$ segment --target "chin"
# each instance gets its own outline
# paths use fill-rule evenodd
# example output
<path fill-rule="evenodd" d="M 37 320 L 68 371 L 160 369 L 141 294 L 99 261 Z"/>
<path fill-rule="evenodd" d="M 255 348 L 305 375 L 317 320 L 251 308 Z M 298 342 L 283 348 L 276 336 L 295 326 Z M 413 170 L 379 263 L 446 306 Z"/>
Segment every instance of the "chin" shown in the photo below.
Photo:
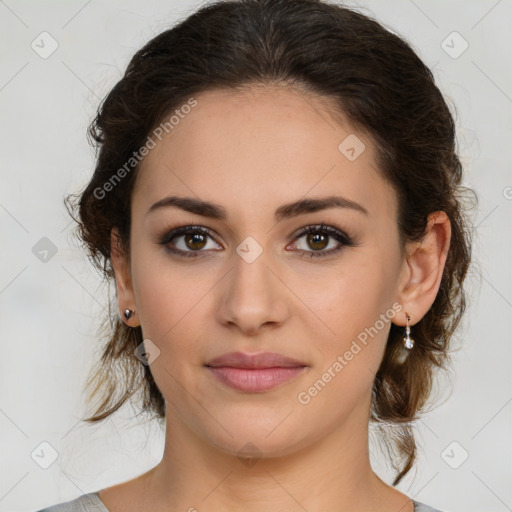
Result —
<path fill-rule="evenodd" d="M 232 415 L 228 414 L 215 415 L 216 418 L 222 418 L 222 427 L 215 422 L 212 430 L 212 422 L 208 425 L 202 436 L 206 442 L 229 455 L 241 458 L 270 458 L 286 456 L 307 445 L 307 430 L 297 420 L 296 414 L 292 414 L 285 419 L 290 410 L 284 414 L 277 412 L 264 414 L 260 411 L 255 411 L 253 415 L 238 411 Z"/>

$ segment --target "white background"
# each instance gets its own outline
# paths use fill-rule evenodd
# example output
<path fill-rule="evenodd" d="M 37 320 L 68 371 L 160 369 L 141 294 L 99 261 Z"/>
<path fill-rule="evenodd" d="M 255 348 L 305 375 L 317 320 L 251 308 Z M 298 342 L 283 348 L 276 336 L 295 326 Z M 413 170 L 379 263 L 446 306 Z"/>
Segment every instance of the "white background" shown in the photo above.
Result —
<path fill-rule="evenodd" d="M 64 193 L 78 191 L 93 172 L 94 154 L 87 144 L 86 131 L 100 100 L 121 77 L 131 56 L 148 40 L 194 10 L 200 3 L 180 1 L 0 1 L 1 63 L 0 73 L 1 149 L 0 226 L 1 230 L 0 311 L 3 356 L 0 360 L 0 418 L 1 436 L 0 511 L 33 511 L 135 477 L 160 462 L 164 437 L 157 424 L 139 426 L 128 406 L 104 424 L 91 427 L 79 422 L 85 412 L 83 385 L 99 347 L 95 328 L 107 300 L 106 291 L 71 236 L 72 224 L 62 204 Z M 510 64 L 512 1 L 497 1 L 371 0 L 357 5 L 406 38 L 432 69 L 442 91 L 456 108 L 460 150 L 467 174 L 466 183 L 477 190 L 481 202 L 473 219 L 476 227 L 475 256 L 479 266 L 473 268 L 471 280 L 471 305 L 459 337 L 460 350 L 454 355 L 452 379 L 441 382 L 441 404 L 418 424 L 418 440 L 421 446 L 417 468 L 399 487 L 404 493 L 444 511 L 487 512 L 512 510 L 511 464 L 512 400 L 511 344 L 512 312 L 511 246 L 512 178 L 509 152 L 512 141 L 512 72 Z M 45 440 L 58 452 L 58 459 L 46 470 L 35 463 L 30 454 Z M 455 30 L 470 46 L 457 59 L 450 57 L 440 44 Z M 59 43 L 56 51 L 44 60 L 30 46 L 45 30 Z M 57 254 L 42 263 L 31 250 L 45 236 L 57 247 Z M 465 449 L 470 457 L 457 469 L 452 469 L 440 454 L 453 440 L 459 444 L 448 454 L 457 459 Z M 447 43 L 460 51 L 464 41 L 450 37 Z M 376 456 L 376 469 L 383 462 Z"/>

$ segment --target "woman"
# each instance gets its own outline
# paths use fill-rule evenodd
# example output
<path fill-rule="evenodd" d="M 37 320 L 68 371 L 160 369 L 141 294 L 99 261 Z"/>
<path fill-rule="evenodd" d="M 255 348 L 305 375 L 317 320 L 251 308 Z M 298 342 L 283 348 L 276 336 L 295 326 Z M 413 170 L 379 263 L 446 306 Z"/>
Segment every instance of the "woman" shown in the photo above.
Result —
<path fill-rule="evenodd" d="M 143 409 L 166 423 L 166 441 L 162 462 L 137 478 L 44 510 L 48 511 L 96 510 L 104 512 L 273 510 L 415 512 L 436 511 L 393 488 L 414 464 L 416 448 L 411 426 L 428 400 L 435 370 L 446 366 L 449 343 L 465 309 L 464 281 L 470 261 L 470 232 L 462 206 L 462 170 L 455 148 L 454 120 L 430 72 L 406 42 L 371 19 L 347 8 L 315 0 L 238 0 L 211 3 L 147 43 L 132 59 L 125 74 L 102 104 L 89 132 L 100 147 L 95 172 L 85 190 L 68 204 L 76 209 L 79 233 L 93 260 L 116 285 L 118 309 L 101 361 L 88 384 L 101 401 L 87 422 L 103 421 L 139 391 Z M 392 487 L 383 482 L 369 466 L 368 422 L 382 427 L 396 476 Z"/>

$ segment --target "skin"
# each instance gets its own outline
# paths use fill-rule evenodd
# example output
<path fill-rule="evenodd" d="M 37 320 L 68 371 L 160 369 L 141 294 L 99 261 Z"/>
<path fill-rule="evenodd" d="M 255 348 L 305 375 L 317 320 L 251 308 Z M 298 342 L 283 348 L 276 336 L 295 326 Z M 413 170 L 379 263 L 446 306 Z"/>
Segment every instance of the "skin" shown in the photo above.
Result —
<path fill-rule="evenodd" d="M 120 313 L 129 308 L 137 312 L 126 324 L 142 327 L 143 335 L 161 350 L 149 367 L 167 403 L 165 452 L 159 465 L 135 479 L 100 491 L 99 496 L 111 512 L 153 510 L 233 511 L 237 510 L 411 512 L 414 506 L 408 497 L 379 480 L 369 465 L 368 426 L 372 384 L 383 354 L 391 323 L 387 323 L 308 404 L 300 404 L 297 397 L 325 373 L 365 328 L 369 328 L 397 302 L 401 309 L 390 321 L 404 327 L 408 312 L 412 329 L 430 308 L 438 291 L 450 239 L 450 223 L 443 211 L 431 214 L 424 240 L 399 247 L 396 193 L 377 171 L 374 141 L 339 117 L 330 117 L 325 100 L 287 87 L 267 86 L 235 92 L 215 89 L 196 96 L 198 104 L 145 158 L 132 195 L 131 254 L 124 254 L 117 244 L 117 230 L 112 231 L 113 260 Z M 277 352 L 306 363 L 309 368 L 294 379 L 264 393 L 246 393 L 229 388 L 213 377 L 203 365 L 213 358 L 230 351 Z M 301 227 L 323 223 L 348 233 L 357 242 L 325 257 L 308 257 L 318 246 L 293 236 Z M 329 196 L 335 193 L 363 205 L 368 215 L 350 208 L 331 208 L 275 222 L 274 209 L 298 199 Z M 226 220 L 211 219 L 173 207 L 161 208 L 146 214 L 152 204 L 169 195 L 193 197 L 223 205 L 227 212 Z M 196 259 L 171 255 L 158 239 L 172 228 L 191 225 L 209 228 L 215 236 L 195 245 L 182 235 L 172 241 L 184 251 L 201 251 Z M 352 162 L 337 149 L 349 134 L 356 134 L 367 148 Z M 235 250 L 248 235 L 255 239 L 263 252 L 249 264 Z M 239 459 L 239 452 L 249 442 L 258 448 L 250 467 Z M 330 236 L 319 249 L 326 253 L 340 244 Z"/>

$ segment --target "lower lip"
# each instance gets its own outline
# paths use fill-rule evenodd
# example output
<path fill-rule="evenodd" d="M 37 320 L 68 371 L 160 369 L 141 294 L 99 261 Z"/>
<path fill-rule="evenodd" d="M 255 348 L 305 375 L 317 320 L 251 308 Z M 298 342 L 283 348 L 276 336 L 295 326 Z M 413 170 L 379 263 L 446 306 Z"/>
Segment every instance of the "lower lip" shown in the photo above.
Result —
<path fill-rule="evenodd" d="M 248 392 L 259 392 L 269 390 L 277 386 L 294 378 L 304 371 L 306 367 L 283 367 L 259 369 L 236 368 L 230 367 L 206 367 L 214 376 L 227 385 L 238 390 Z"/>

